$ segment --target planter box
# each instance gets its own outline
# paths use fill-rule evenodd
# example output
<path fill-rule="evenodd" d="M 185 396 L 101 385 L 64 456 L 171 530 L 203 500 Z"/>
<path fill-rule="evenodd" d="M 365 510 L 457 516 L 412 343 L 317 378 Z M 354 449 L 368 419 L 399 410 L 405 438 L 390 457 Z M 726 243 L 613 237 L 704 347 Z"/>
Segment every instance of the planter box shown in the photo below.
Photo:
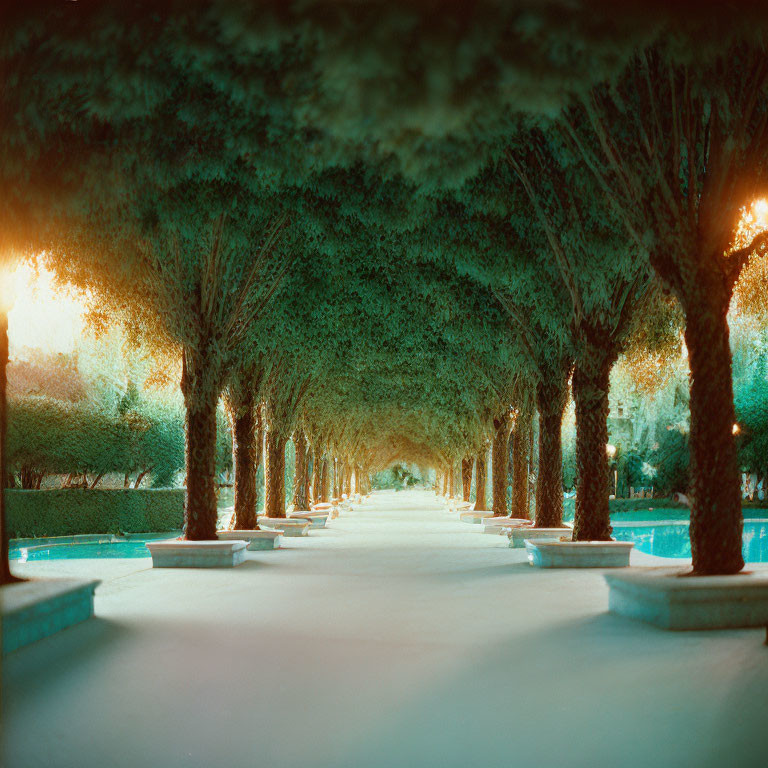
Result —
<path fill-rule="evenodd" d="M 240 540 L 248 542 L 246 548 L 249 551 L 257 551 L 279 549 L 282 536 L 282 531 L 278 530 L 230 530 L 228 531 L 217 531 L 217 535 L 220 540 Z"/>
<path fill-rule="evenodd" d="M 633 546 L 633 542 L 598 541 L 574 542 L 544 541 L 529 537 L 525 542 L 529 562 L 536 567 L 549 568 L 602 568 L 625 567 L 629 565 L 630 552 Z"/>
<path fill-rule="evenodd" d="M 2 651 L 4 655 L 93 617 L 94 590 L 101 582 L 97 580 L 55 579 L 36 580 L 9 584 L 0 588 L 0 612 L 2 628 Z"/>
<path fill-rule="evenodd" d="M 308 520 L 313 528 L 325 528 L 329 516 L 329 512 L 317 511 L 299 511 L 291 513 L 290 519 L 299 519 Z"/>
<path fill-rule="evenodd" d="M 572 529 L 568 527 L 546 528 L 536 528 L 531 524 L 511 527 L 509 534 L 509 548 L 526 548 L 526 540 L 553 542 L 559 542 L 562 536 L 570 538 L 572 535 Z"/>
<path fill-rule="evenodd" d="M 702 576 L 680 577 L 690 569 L 668 568 L 632 569 L 626 573 L 605 575 L 609 588 L 609 609 L 612 613 L 640 620 L 666 629 L 680 630 L 763 627 L 768 625 L 768 570 L 725 576 Z"/>
<path fill-rule="evenodd" d="M 146 546 L 152 555 L 153 568 L 169 568 L 173 567 L 186 568 L 231 567 L 241 564 L 245 558 L 246 541 L 242 539 L 221 541 L 199 541 L 175 540 L 147 542 Z"/>
<path fill-rule="evenodd" d="M 311 524 L 307 519 L 274 518 L 270 518 L 263 516 L 257 519 L 259 526 L 271 529 L 277 529 L 282 531 L 284 536 L 291 537 L 306 536 Z"/>

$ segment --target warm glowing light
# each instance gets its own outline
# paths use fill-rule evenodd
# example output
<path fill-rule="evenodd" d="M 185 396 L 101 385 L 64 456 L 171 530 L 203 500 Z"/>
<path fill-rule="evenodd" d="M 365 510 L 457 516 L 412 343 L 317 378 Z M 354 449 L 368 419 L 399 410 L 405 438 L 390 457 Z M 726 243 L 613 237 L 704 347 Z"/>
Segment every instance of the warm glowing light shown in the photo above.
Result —
<path fill-rule="evenodd" d="M 8 314 L 9 328 L 9 341 L 12 354 L 24 348 L 37 348 L 49 353 L 72 351 L 83 330 L 84 296 L 73 290 L 64 289 L 55 285 L 53 273 L 43 268 L 35 269 L 32 265 L 25 263 L 18 266 L 11 274 L 8 281 L 10 293 L 14 298 L 13 305 Z"/>
<path fill-rule="evenodd" d="M 606 450 L 607 456 L 612 459 L 615 455 L 617 450 L 615 446 L 611 444 L 606 444 Z"/>
<path fill-rule="evenodd" d="M 734 423 L 732 428 L 732 432 L 734 435 L 739 434 L 740 430 L 740 427 L 738 423 Z"/>

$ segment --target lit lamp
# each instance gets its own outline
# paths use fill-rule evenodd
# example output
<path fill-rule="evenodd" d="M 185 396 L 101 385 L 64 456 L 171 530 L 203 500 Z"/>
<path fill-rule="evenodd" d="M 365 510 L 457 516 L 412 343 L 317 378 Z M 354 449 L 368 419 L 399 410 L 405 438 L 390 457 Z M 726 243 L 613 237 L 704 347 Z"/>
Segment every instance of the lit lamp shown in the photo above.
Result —
<path fill-rule="evenodd" d="M 610 444 L 606 444 L 606 454 L 609 459 L 614 459 L 617 450 L 615 445 Z M 618 476 L 618 472 L 616 468 L 614 471 L 614 492 L 613 496 L 616 497 L 617 493 Z"/>

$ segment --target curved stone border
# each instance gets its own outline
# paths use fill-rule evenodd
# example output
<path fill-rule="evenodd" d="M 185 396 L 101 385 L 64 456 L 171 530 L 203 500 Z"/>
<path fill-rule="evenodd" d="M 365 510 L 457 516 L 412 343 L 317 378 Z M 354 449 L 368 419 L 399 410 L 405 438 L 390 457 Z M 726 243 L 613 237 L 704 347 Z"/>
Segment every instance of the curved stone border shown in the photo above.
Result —
<path fill-rule="evenodd" d="M 629 566 L 630 551 L 634 545 L 632 542 L 577 541 L 579 542 L 545 541 L 528 538 L 525 542 L 529 562 L 534 566 L 544 568 L 609 568 Z"/>

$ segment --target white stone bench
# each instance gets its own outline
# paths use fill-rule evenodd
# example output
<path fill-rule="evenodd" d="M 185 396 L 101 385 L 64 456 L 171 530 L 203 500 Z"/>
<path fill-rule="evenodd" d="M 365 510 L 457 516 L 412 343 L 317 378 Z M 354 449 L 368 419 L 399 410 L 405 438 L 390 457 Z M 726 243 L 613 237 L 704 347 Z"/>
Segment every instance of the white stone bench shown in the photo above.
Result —
<path fill-rule="evenodd" d="M 313 528 L 325 528 L 329 516 L 329 512 L 320 510 L 315 511 L 298 511 L 292 512 L 288 517 L 292 519 L 303 519 L 308 520 Z"/>
<path fill-rule="evenodd" d="M 247 542 L 246 550 L 250 551 L 261 551 L 279 549 L 283 533 L 279 530 L 270 529 L 266 530 L 254 529 L 250 530 L 235 530 L 217 531 L 217 535 L 220 540 L 243 540 Z"/>
<path fill-rule="evenodd" d="M 13 583 L 0 587 L 0 612 L 2 628 L 2 651 L 4 655 L 93 617 L 94 590 L 101 582 L 97 580 L 59 579 L 35 579 L 27 581 Z"/>
<path fill-rule="evenodd" d="M 147 542 L 146 546 L 152 555 L 153 568 L 169 568 L 173 567 L 184 568 L 232 567 L 241 564 L 245 560 L 246 541 L 241 539 L 220 541 L 216 540 L 195 541 L 174 539 L 161 541 Z"/>
<path fill-rule="evenodd" d="M 526 539 L 541 541 L 559 542 L 564 537 L 571 538 L 573 533 L 571 528 L 567 527 L 543 528 L 537 528 L 529 523 L 528 525 L 516 526 L 510 528 L 509 533 L 509 544 L 510 548 L 525 548 L 525 543 Z"/>
<path fill-rule="evenodd" d="M 601 541 L 552 541 L 536 540 L 531 537 L 525 541 L 529 562 L 534 566 L 544 568 L 612 568 L 629 566 L 630 552 L 633 546 L 633 542 Z"/>
<path fill-rule="evenodd" d="M 488 534 L 503 535 L 508 535 L 513 527 L 518 527 L 523 526 L 530 527 L 533 525 L 533 521 L 521 518 L 514 518 L 507 516 L 494 517 L 492 516 L 482 517 L 481 523 L 484 527 L 483 532 Z"/>
<path fill-rule="evenodd" d="M 616 614 L 640 620 L 670 630 L 700 630 L 730 628 L 768 627 L 768 569 L 725 576 L 685 576 L 691 569 L 663 567 L 659 568 L 633 568 L 625 572 L 605 575 L 609 590 L 609 610 Z"/>
<path fill-rule="evenodd" d="M 262 516 L 257 519 L 259 527 L 264 527 L 270 529 L 277 529 L 282 531 L 284 536 L 289 537 L 297 537 L 306 535 L 311 525 L 308 520 L 301 518 L 273 518 Z"/>

